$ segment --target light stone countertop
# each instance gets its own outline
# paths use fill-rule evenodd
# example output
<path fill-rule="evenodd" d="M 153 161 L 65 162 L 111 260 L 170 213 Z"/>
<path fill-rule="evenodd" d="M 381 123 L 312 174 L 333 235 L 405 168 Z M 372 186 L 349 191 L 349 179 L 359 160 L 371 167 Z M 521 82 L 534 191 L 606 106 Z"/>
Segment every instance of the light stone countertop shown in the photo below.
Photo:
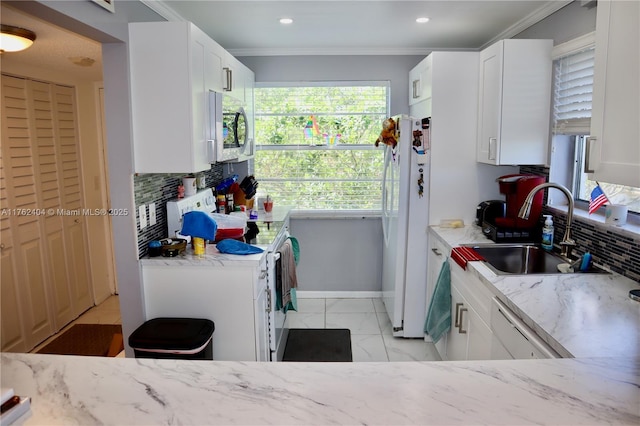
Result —
<path fill-rule="evenodd" d="M 265 255 L 271 244 L 254 244 L 265 251 L 263 253 L 244 255 L 227 254 L 219 252 L 214 244 L 206 244 L 204 256 L 200 257 L 193 254 L 193 250 L 189 244 L 185 251 L 176 257 L 146 257 L 139 259 L 142 266 L 169 266 L 173 267 L 177 266 L 222 267 L 226 266 L 257 267 Z M 257 220 L 248 220 L 248 222 L 256 222 L 262 226 L 269 223 L 271 227 L 281 226 L 289 215 L 292 208 L 287 206 L 274 206 L 272 213 L 267 213 L 263 210 L 258 211 L 259 216 Z M 274 237 L 281 229 L 272 229 Z"/>
<path fill-rule="evenodd" d="M 361 363 L 269 363 L 136 359 L 4 353 L 0 355 L 0 386 L 13 388 L 17 394 L 32 397 L 31 412 L 16 423 L 27 425 L 80 424 L 134 425 L 165 424 L 205 425 L 213 424 L 246 425 L 276 424 L 282 425 L 369 424 L 373 425 L 480 424 L 544 424 L 563 425 L 640 424 L 640 352 L 638 348 L 639 306 L 625 295 L 636 283 L 620 276 L 596 277 L 577 282 L 571 277 L 544 276 L 520 278 L 500 278 L 479 262 L 469 262 L 469 269 L 528 322 L 539 321 L 538 333 L 580 358 L 566 359 L 434 362 Z M 449 246 L 472 242 L 487 242 L 476 227 L 433 230 Z"/>
<path fill-rule="evenodd" d="M 476 275 L 498 298 L 504 302 L 545 341 L 562 356 L 579 358 L 590 357 L 640 357 L 640 303 L 628 297 L 629 290 L 640 287 L 639 283 L 618 274 L 580 274 L 534 275 L 497 275 L 482 262 L 469 262 L 466 269 Z M 461 244 L 474 243 L 493 243 L 482 235 L 480 228 L 473 224 L 457 229 L 432 226 L 431 230 L 440 240 L 451 248 Z"/>
<path fill-rule="evenodd" d="M 112 358 L 25 354 L 2 354 L 0 358 L 2 370 L 1 386 L 14 388 L 16 394 L 32 397 L 31 413 L 20 419 L 17 424 L 32 425 L 149 425 L 172 424 L 195 425 L 297 425 L 358 424 L 380 425 L 473 424 L 507 425 L 538 424 L 569 425 L 640 424 L 640 364 L 637 359 L 577 359 L 444 362 L 348 363 L 263 363 Z"/>

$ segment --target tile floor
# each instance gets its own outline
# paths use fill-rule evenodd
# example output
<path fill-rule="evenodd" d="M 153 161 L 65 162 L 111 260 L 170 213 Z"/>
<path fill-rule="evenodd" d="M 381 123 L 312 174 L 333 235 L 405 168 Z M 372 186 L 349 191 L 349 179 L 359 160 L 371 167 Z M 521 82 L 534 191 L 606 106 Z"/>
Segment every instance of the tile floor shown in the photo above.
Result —
<path fill-rule="evenodd" d="M 432 343 L 428 343 L 421 339 L 409 339 L 393 337 L 391 329 L 391 324 L 381 299 L 312 299 L 298 298 L 298 312 L 288 311 L 287 316 L 288 328 L 348 328 L 351 332 L 353 362 L 437 361 L 441 359 Z"/>
<path fill-rule="evenodd" d="M 408 339 L 392 337 L 391 324 L 381 299 L 323 299 L 298 298 L 298 311 L 288 311 L 287 318 L 289 328 L 348 328 L 351 332 L 353 362 L 435 361 L 441 360 L 433 344 L 425 342 L 421 339 Z M 121 324 L 118 296 L 112 296 L 99 305 L 89 310 L 58 333 L 36 347 L 32 352 L 36 352 L 74 324 L 92 323 L 105 324 Z"/>

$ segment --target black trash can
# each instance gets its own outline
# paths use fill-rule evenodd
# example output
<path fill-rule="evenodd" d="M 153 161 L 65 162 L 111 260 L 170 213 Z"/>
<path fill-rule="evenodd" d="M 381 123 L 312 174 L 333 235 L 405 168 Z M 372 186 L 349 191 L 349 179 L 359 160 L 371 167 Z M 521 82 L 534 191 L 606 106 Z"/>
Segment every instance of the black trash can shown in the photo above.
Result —
<path fill-rule="evenodd" d="M 212 337 L 215 327 L 213 321 L 206 319 L 180 318 L 155 318 L 144 323 L 131 334 L 128 340 L 129 344 L 134 350 L 135 358 L 157 358 L 180 359 L 212 360 Z"/>

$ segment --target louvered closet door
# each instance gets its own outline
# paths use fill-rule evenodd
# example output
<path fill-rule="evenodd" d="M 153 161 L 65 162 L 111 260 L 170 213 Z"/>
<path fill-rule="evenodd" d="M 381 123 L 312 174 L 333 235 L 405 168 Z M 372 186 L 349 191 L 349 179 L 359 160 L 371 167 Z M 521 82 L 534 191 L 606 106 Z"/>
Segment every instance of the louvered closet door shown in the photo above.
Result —
<path fill-rule="evenodd" d="M 58 136 L 56 127 L 53 85 L 34 81 L 27 81 L 33 119 L 31 123 L 34 129 L 33 145 L 36 163 L 36 175 L 39 186 L 38 191 L 39 206 L 49 212 L 42 219 L 44 223 L 44 231 L 43 240 L 45 241 L 49 271 L 49 282 L 53 297 L 53 307 L 56 329 L 74 319 L 74 312 L 70 278 L 70 274 L 67 265 L 65 240 L 64 215 L 60 213 L 63 207 L 60 184 L 62 180 L 60 176 L 59 158 L 62 154 L 57 142 Z"/>
<path fill-rule="evenodd" d="M 80 156 L 75 104 L 75 90 L 70 87 L 52 85 L 54 99 L 56 142 L 59 153 L 57 157 L 59 174 L 59 186 L 61 193 L 62 207 L 70 212 L 82 211 L 83 206 Z M 76 216 L 68 215 L 63 217 L 64 225 L 64 234 L 66 249 L 65 256 L 69 273 L 68 277 L 72 299 L 74 306 L 74 319 L 92 305 L 93 299 L 90 288 L 89 260 L 87 255 L 86 218 L 85 213 Z"/>
<path fill-rule="evenodd" d="M 38 82 L 2 75 L 3 92 L 2 141 L 3 178 L 2 208 L 17 209 L 32 209 L 31 214 L 2 216 L 2 305 L 2 350 L 12 351 L 29 350 L 74 319 L 92 305 L 86 250 L 86 238 L 83 221 L 79 156 L 74 96 L 74 89 L 49 83 Z M 5 328 L 13 327 L 13 323 L 22 323 L 22 337 L 12 334 L 13 329 L 5 336 Z M 8 306 L 12 297 L 18 301 L 15 307 L 5 310 L 5 293 Z"/>
<path fill-rule="evenodd" d="M 2 284 L 2 351 L 27 351 L 54 332 L 47 285 L 47 276 L 44 233 L 41 216 L 32 213 L 40 209 L 37 194 L 35 162 L 36 158 L 33 148 L 34 132 L 30 124 L 30 107 L 28 101 L 27 81 L 2 75 L 2 168 L 3 178 L 2 205 Z"/>

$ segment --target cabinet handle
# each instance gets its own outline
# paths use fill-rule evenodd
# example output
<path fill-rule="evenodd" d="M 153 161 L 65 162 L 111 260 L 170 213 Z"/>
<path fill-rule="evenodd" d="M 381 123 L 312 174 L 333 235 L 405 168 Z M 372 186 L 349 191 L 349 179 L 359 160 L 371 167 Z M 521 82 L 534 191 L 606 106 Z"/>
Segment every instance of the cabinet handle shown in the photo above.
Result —
<path fill-rule="evenodd" d="M 596 141 L 598 139 L 595 137 L 591 136 L 587 138 L 585 150 L 584 172 L 585 173 L 594 173 L 595 170 L 591 168 L 590 154 L 592 142 Z"/>
<path fill-rule="evenodd" d="M 497 146 L 497 138 L 493 137 L 489 137 L 489 150 L 488 154 L 489 156 L 488 160 L 496 160 Z"/>
<path fill-rule="evenodd" d="M 431 249 L 434 254 L 438 256 L 442 256 L 442 253 L 439 252 L 437 248 L 433 248 Z"/>
<path fill-rule="evenodd" d="M 267 270 L 262 270 L 260 276 L 259 275 L 259 280 L 264 280 L 262 279 L 266 278 L 267 274 Z"/>
<path fill-rule="evenodd" d="M 230 68 L 226 67 L 222 69 L 225 71 L 226 83 L 225 87 L 222 89 L 225 91 L 232 91 L 232 71 Z"/>
<path fill-rule="evenodd" d="M 419 79 L 412 81 L 412 91 L 413 91 L 412 95 L 413 99 L 416 99 L 420 97 L 419 93 L 419 89 L 420 81 Z"/>
<path fill-rule="evenodd" d="M 460 321 L 459 317 L 460 313 L 460 307 L 463 306 L 463 303 L 456 303 L 455 307 L 456 311 L 455 317 L 454 326 L 458 328 L 460 325 Z"/>
<path fill-rule="evenodd" d="M 463 330 L 462 328 L 463 324 L 463 313 L 467 311 L 467 308 L 461 308 L 460 311 L 460 321 L 458 327 L 459 333 L 462 334 L 466 334 L 467 332 L 467 330 Z"/>

